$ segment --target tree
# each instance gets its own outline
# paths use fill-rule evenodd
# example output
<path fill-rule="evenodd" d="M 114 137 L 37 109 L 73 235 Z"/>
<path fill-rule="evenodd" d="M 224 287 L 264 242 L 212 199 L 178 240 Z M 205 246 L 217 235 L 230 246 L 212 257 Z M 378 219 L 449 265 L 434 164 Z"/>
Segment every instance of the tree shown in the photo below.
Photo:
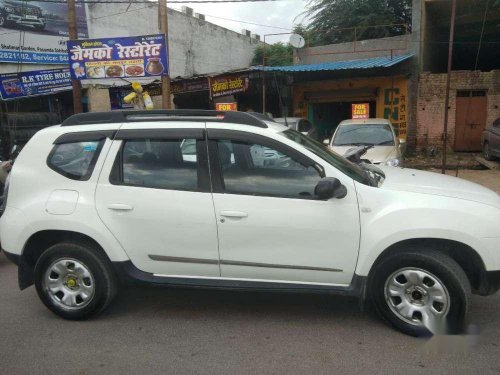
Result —
<path fill-rule="evenodd" d="M 293 61 L 293 47 L 287 44 L 280 42 L 272 44 L 260 45 L 256 48 L 252 62 L 253 65 L 262 65 L 263 61 L 263 57 L 264 49 L 265 47 L 265 55 L 266 53 L 265 62 L 265 66 L 279 66 L 292 65 Z"/>
<path fill-rule="evenodd" d="M 306 14 L 309 18 L 310 22 L 306 29 L 310 33 L 311 41 L 310 45 L 327 44 L 354 41 L 355 36 L 359 40 L 386 37 L 404 34 L 406 30 L 404 24 L 411 26 L 411 0 L 310 0 Z M 353 27 L 357 28 L 356 35 Z"/>

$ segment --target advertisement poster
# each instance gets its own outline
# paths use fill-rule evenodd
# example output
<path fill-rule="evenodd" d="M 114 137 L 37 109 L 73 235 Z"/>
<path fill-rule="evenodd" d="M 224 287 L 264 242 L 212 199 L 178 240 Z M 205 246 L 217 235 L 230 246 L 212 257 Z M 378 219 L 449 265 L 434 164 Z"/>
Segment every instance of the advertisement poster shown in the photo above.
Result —
<path fill-rule="evenodd" d="M 369 117 L 369 103 L 363 103 L 359 104 L 352 104 L 352 119 L 368 119 Z"/>
<path fill-rule="evenodd" d="M 248 89 L 249 82 L 249 78 L 245 74 L 240 76 L 222 76 L 210 78 L 210 92 L 211 98 L 214 98 L 224 96 L 231 95 L 235 93 L 244 92 Z"/>
<path fill-rule="evenodd" d="M 68 60 L 66 49 L 66 43 L 68 35 L 67 4 L 42 1 L 0 0 L 0 14 L 9 21 L 0 26 L 0 62 L 44 64 L 66 64 Z M 87 38 L 88 34 L 85 5 L 76 3 L 77 25 L 79 38 Z"/>
<path fill-rule="evenodd" d="M 164 34 L 152 35 L 117 38 L 68 41 L 67 46 L 71 76 L 75 79 L 124 78 L 159 76 L 168 74 L 167 48 Z"/>
<path fill-rule="evenodd" d="M 60 91 L 68 90 L 72 89 L 69 69 L 55 69 L 53 70 L 46 70 L 4 74 L 0 74 L 0 95 L 3 100 L 7 100 L 24 97 L 49 94 Z"/>
<path fill-rule="evenodd" d="M 237 103 L 235 102 L 231 102 L 233 103 L 216 103 L 215 106 L 215 110 L 220 111 L 237 111 Z"/>

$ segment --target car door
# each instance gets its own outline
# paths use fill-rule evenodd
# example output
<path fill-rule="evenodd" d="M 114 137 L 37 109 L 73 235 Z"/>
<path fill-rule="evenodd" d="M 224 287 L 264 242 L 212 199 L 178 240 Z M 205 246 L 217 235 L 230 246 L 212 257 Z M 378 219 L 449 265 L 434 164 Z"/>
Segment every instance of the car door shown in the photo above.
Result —
<path fill-rule="evenodd" d="M 319 164 L 291 147 L 266 137 L 244 132 L 214 129 L 208 129 L 214 203 L 218 224 L 221 277 L 247 279 L 261 281 L 274 281 L 320 283 L 348 285 L 352 278 L 358 253 L 360 232 L 358 207 L 353 181 L 345 176 L 342 182 L 347 186 L 348 194 L 345 198 L 322 201 L 314 198 L 314 189 L 325 173 Z"/>
<path fill-rule="evenodd" d="M 99 180 L 96 195 L 97 208 L 100 218 L 119 241 L 135 266 L 143 271 L 164 275 L 220 277 L 217 235 L 217 230 L 209 181 L 206 142 L 204 138 L 204 124 L 183 122 L 177 130 L 174 123 L 169 122 L 167 130 L 157 123 L 149 124 L 142 123 L 139 130 L 135 124 L 124 124 L 117 133 Z"/>

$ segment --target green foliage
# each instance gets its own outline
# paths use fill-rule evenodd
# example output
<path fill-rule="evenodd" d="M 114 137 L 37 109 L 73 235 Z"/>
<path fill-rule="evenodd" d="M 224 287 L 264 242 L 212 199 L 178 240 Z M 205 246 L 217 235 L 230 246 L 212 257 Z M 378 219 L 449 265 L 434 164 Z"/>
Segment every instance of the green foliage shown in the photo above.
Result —
<path fill-rule="evenodd" d="M 357 40 L 378 38 L 404 34 L 406 30 L 404 26 L 388 26 L 386 25 L 403 24 L 411 25 L 411 0 L 310 0 L 306 13 L 310 20 L 309 25 L 305 28 L 299 24 L 299 31 L 307 31 L 309 39 L 304 35 L 307 45 L 319 45 L 354 41 L 355 36 Z M 358 28 L 355 33 L 354 27 Z"/>
<path fill-rule="evenodd" d="M 252 62 L 253 65 L 262 65 L 263 61 L 264 48 L 265 48 L 265 66 L 284 66 L 293 64 L 293 47 L 287 44 L 280 42 L 272 44 L 268 44 L 264 47 L 264 45 L 260 45 L 256 48 Z"/>

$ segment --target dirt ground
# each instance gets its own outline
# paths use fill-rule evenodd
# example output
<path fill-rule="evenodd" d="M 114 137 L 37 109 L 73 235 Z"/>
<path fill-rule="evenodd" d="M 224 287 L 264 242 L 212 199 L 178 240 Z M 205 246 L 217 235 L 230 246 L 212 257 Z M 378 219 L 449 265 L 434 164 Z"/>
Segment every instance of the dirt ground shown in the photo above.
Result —
<path fill-rule="evenodd" d="M 458 170 L 458 177 L 480 184 L 493 190 L 500 194 L 500 170 Z M 456 170 L 451 170 L 446 173 L 455 176 L 457 172 Z M 432 170 L 435 172 L 440 172 L 437 170 Z"/>

